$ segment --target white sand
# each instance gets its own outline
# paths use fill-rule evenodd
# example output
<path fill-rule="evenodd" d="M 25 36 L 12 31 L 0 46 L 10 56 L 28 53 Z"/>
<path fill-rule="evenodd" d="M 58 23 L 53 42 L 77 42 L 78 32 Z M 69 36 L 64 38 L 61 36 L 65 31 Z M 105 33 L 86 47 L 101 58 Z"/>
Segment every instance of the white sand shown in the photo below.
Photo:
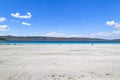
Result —
<path fill-rule="evenodd" d="M 120 45 L 92 45 L 94 46 L 88 45 L 0 45 L 0 80 L 120 80 Z"/>

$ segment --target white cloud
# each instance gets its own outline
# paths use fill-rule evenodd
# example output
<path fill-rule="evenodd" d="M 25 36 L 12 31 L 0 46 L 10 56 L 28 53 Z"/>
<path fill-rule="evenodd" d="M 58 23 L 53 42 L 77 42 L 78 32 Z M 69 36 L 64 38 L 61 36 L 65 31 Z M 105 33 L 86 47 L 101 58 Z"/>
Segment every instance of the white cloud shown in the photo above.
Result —
<path fill-rule="evenodd" d="M 74 34 L 76 35 L 70 35 L 70 37 L 79 37 L 81 36 Z"/>
<path fill-rule="evenodd" d="M 8 25 L 0 25 L 0 31 L 8 31 L 9 29 Z"/>
<path fill-rule="evenodd" d="M 5 17 L 1 17 L 0 20 L 0 22 L 3 22 L 7 20 Z"/>
<path fill-rule="evenodd" d="M 106 38 L 120 38 L 120 24 L 114 21 L 108 21 L 107 20 L 106 25 L 117 29 L 110 32 L 101 32 L 90 34 L 91 37 Z"/>
<path fill-rule="evenodd" d="M 32 24 L 25 22 L 20 23 L 23 25 L 30 26 Z"/>
<path fill-rule="evenodd" d="M 108 26 L 120 29 L 120 24 L 114 21 L 107 21 L 106 24 Z"/>
<path fill-rule="evenodd" d="M 48 33 L 40 36 L 44 36 L 53 37 L 83 37 L 83 35 L 79 35 L 75 34 L 71 35 L 67 35 L 63 33 L 55 32 L 50 32 Z M 84 36 L 85 36 L 85 35 L 84 34 Z"/>
<path fill-rule="evenodd" d="M 104 38 L 120 38 L 120 31 L 118 30 L 110 32 L 101 32 L 90 34 L 91 37 Z"/>
<path fill-rule="evenodd" d="M 39 34 L 39 32 L 35 32 L 35 34 Z"/>
<path fill-rule="evenodd" d="M 111 33 L 107 32 L 97 32 L 99 33 L 94 33 L 90 34 L 90 36 L 95 37 L 106 37 L 111 35 Z"/>
<path fill-rule="evenodd" d="M 62 33 L 52 32 L 48 33 L 42 36 L 58 37 L 87 37 L 100 38 L 104 38 L 109 39 L 107 38 L 111 39 L 116 38 L 120 38 L 120 24 L 114 21 L 108 21 L 107 20 L 106 25 L 117 29 L 110 32 L 99 32 L 90 34 L 78 35 L 79 34 L 75 35 L 66 35 Z"/>
<path fill-rule="evenodd" d="M 18 13 L 11 13 L 11 16 L 17 18 L 26 19 L 30 19 L 32 16 L 30 12 L 26 12 L 28 13 L 25 15 L 21 15 L 21 14 L 17 12 Z"/>
<path fill-rule="evenodd" d="M 53 32 L 49 32 L 51 33 L 48 33 L 44 35 L 43 36 L 56 37 L 65 37 L 65 35 L 61 33 Z"/>
<path fill-rule="evenodd" d="M 120 31 L 112 31 L 113 34 L 120 35 Z"/>

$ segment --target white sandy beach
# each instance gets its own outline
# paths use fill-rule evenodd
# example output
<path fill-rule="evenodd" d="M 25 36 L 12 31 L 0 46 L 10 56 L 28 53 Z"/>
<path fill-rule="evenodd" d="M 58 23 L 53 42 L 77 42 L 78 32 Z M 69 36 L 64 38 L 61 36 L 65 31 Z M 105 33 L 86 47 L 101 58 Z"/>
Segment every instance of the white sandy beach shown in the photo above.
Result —
<path fill-rule="evenodd" d="M 66 45 L 0 45 L 0 80 L 120 80 L 120 45 L 95 45 L 78 45 L 68 44 Z"/>

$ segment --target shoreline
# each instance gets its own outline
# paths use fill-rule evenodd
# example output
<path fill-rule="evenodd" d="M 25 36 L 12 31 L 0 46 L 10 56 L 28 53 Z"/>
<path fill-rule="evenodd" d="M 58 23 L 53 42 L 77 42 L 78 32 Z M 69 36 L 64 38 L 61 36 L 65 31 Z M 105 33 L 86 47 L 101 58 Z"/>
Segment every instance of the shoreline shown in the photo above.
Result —
<path fill-rule="evenodd" d="M 0 43 L 0 45 L 120 45 L 120 43 Z"/>
<path fill-rule="evenodd" d="M 117 45 L 120 45 L 120 42 L 118 41 L 113 41 L 115 42 L 111 41 L 113 42 L 109 41 L 105 42 L 107 41 L 9 41 L 7 42 L 0 42 L 0 45 L 71 45 L 69 44 L 74 45 L 104 45 L 102 44 L 108 45 L 110 44 L 115 45 L 113 44 Z"/>

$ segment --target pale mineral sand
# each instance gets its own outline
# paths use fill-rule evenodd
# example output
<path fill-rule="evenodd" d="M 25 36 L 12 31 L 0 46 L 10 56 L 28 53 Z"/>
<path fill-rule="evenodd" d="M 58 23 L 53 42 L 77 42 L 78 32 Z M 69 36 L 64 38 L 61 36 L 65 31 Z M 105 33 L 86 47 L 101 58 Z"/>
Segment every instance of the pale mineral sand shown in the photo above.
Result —
<path fill-rule="evenodd" d="M 112 45 L 108 44 L 104 45 L 88 45 L 68 44 L 66 45 L 0 45 L 0 80 L 120 80 L 120 45 Z"/>

